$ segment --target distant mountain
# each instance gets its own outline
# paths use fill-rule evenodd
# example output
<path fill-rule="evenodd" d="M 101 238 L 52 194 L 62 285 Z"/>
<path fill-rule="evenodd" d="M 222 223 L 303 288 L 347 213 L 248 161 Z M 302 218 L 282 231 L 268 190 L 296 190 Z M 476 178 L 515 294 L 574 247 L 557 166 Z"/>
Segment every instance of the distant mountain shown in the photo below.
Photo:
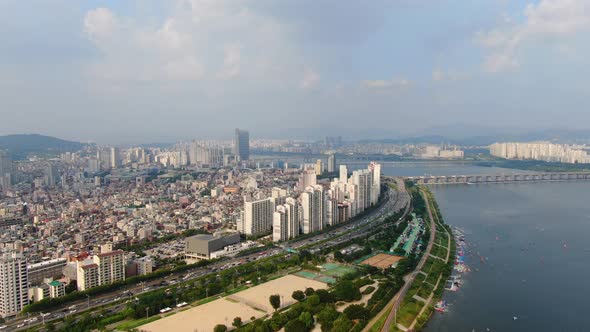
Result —
<path fill-rule="evenodd" d="M 64 152 L 74 152 L 83 148 L 86 144 L 78 142 L 63 140 L 58 138 L 36 134 L 16 134 L 12 135 L 0 136 L 0 149 L 8 151 L 12 156 L 13 159 L 22 159 L 33 154 L 54 155 Z"/>

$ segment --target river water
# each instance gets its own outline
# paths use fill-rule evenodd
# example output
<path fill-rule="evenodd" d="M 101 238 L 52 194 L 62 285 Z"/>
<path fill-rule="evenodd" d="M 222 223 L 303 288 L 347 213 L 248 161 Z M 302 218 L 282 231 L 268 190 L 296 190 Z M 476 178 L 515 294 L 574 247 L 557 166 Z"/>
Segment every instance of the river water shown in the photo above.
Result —
<path fill-rule="evenodd" d="M 516 331 L 590 331 L 590 314 L 586 313 L 590 291 L 587 282 L 590 271 L 590 201 L 587 195 L 590 190 L 590 182 L 549 182 L 543 183 L 453 185 L 431 187 L 439 204 L 446 223 L 463 229 L 470 251 L 465 260 L 472 271 L 463 275 L 464 285 L 456 292 L 446 291 L 443 298 L 449 302 L 448 310 L 445 314 L 435 313 L 424 331 L 431 332 Z M 409 176 L 429 174 L 438 175 L 461 174 L 504 174 L 522 171 L 479 167 L 468 165 L 457 167 L 385 167 L 382 172 L 386 175 Z"/>
<path fill-rule="evenodd" d="M 445 292 L 444 298 L 450 303 L 446 314 L 435 313 L 425 330 L 429 332 L 490 331 L 590 331 L 590 315 L 586 313 L 590 288 L 586 285 L 590 271 L 590 206 L 587 194 L 590 190 L 590 182 L 556 182 L 548 183 L 492 184 L 436 186 L 432 188 L 446 222 L 464 230 L 471 252 L 465 260 L 473 271 L 464 275 L 464 285 L 456 292 Z M 501 169 L 491 170 L 472 166 L 468 170 L 447 168 L 434 174 L 479 174 L 508 173 Z M 384 175 L 401 175 L 399 169 L 384 168 Z M 420 174 L 425 170 L 419 169 L 412 172 L 408 170 L 407 176 Z"/>

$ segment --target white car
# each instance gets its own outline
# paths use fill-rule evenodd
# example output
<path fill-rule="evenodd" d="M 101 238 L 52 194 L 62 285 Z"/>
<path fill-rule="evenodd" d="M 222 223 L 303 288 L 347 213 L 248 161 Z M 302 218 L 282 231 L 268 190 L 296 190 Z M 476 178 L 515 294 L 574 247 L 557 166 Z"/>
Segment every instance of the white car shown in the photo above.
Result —
<path fill-rule="evenodd" d="M 19 324 L 15 327 L 20 328 L 21 328 L 25 326 L 25 325 L 26 324 L 23 323 Z"/>
<path fill-rule="evenodd" d="M 1 327 L 0 325 L 0 330 L 6 329 L 7 327 L 7 325 L 2 325 Z"/>

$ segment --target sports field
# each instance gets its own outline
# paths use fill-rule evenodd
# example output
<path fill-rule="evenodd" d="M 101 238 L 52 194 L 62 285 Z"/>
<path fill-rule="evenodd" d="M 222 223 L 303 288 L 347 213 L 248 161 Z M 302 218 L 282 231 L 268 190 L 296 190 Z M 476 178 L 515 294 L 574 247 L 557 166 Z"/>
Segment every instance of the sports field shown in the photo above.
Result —
<path fill-rule="evenodd" d="M 310 287 L 314 289 L 326 289 L 327 287 L 326 283 L 301 277 L 294 275 L 289 275 L 273 280 L 258 286 L 250 288 L 241 292 L 229 296 L 229 298 L 235 300 L 266 312 L 271 315 L 274 311 L 269 302 L 269 297 L 272 295 L 277 294 L 281 296 L 281 307 L 288 306 L 296 302 L 292 297 L 292 293 L 297 290 L 304 290 Z"/>
<path fill-rule="evenodd" d="M 326 289 L 328 284 L 293 275 L 287 275 L 229 296 L 186 310 L 139 327 L 138 331 L 151 332 L 212 332 L 216 324 L 224 324 L 230 327 L 234 317 L 240 317 L 244 323 L 249 322 L 251 317 L 259 318 L 268 314 L 272 314 L 274 311 L 269 302 L 270 295 L 277 294 L 281 296 L 281 308 L 296 302 L 291 296 L 295 290 L 304 290 L 309 287 L 316 289 Z"/>
<path fill-rule="evenodd" d="M 382 269 L 388 268 L 390 267 L 397 262 L 402 259 L 402 257 L 391 255 L 381 253 L 366 259 L 365 260 L 361 262 L 362 263 L 360 264 L 373 266 Z"/>

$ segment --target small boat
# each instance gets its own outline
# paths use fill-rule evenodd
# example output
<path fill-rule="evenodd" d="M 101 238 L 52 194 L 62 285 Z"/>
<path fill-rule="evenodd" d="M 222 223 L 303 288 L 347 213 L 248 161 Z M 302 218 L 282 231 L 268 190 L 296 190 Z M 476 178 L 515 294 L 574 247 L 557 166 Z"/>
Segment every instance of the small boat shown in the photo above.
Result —
<path fill-rule="evenodd" d="M 440 301 L 435 305 L 434 309 L 439 312 L 441 312 L 441 313 L 446 311 L 447 304 L 446 301 Z"/>

